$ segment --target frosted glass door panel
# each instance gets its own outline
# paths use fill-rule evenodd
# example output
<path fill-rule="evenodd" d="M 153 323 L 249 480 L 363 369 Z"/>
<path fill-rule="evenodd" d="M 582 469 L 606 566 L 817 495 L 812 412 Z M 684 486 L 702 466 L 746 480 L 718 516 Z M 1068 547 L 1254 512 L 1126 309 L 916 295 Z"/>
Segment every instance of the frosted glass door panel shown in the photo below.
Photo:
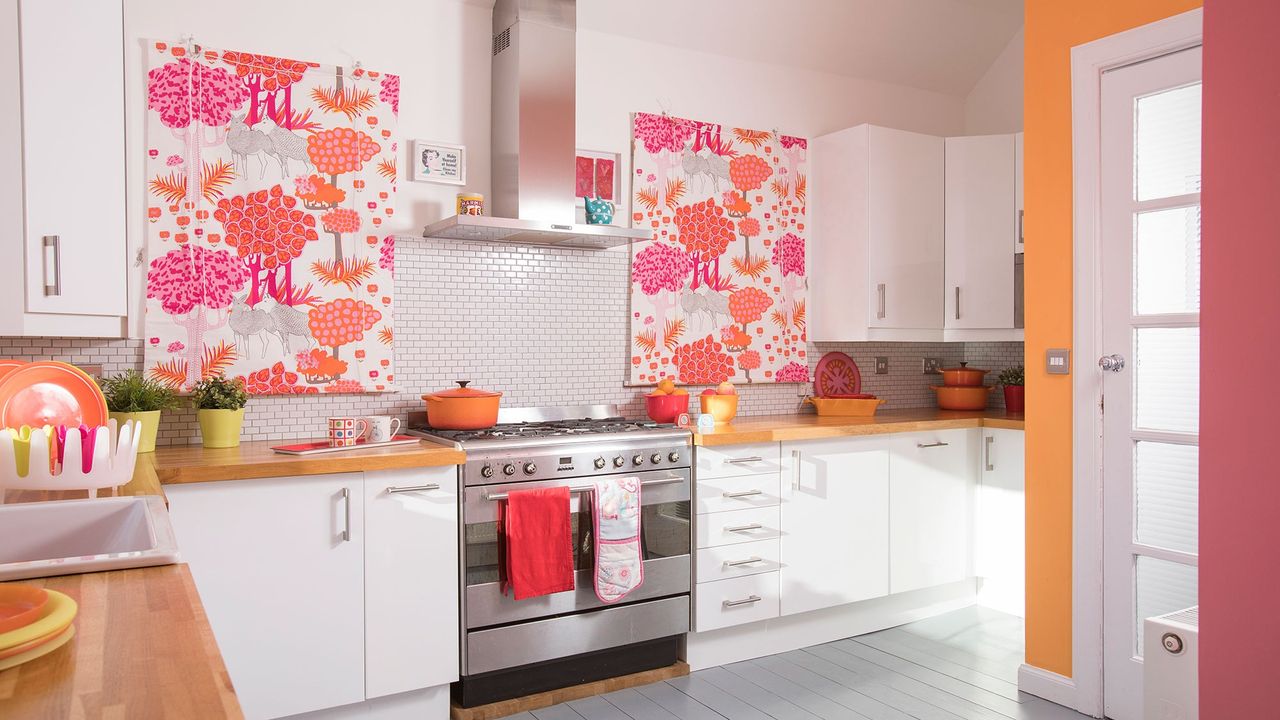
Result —
<path fill-rule="evenodd" d="M 1145 441 L 1136 442 L 1134 470 L 1135 540 L 1141 544 L 1194 554 L 1198 552 L 1198 446 Z"/>
<path fill-rule="evenodd" d="M 1134 330 L 1135 382 L 1134 427 L 1138 429 L 1192 433 L 1198 433 L 1199 363 L 1199 327 L 1184 327 L 1180 328 L 1142 328 Z"/>
<path fill-rule="evenodd" d="M 1144 619 L 1194 606 L 1198 601 L 1198 571 L 1197 567 L 1146 556 L 1137 556 L 1135 574 L 1135 639 L 1134 656 L 1142 657 Z"/>
<path fill-rule="evenodd" d="M 1200 192 L 1201 126 L 1201 84 L 1196 84 L 1158 93 L 1137 99 L 1135 105 L 1135 168 L 1137 200 L 1145 200 Z"/>
<path fill-rule="evenodd" d="M 1134 276 L 1135 315 L 1200 312 L 1200 205 L 1184 207 L 1138 213 L 1136 217 L 1135 239 Z"/>

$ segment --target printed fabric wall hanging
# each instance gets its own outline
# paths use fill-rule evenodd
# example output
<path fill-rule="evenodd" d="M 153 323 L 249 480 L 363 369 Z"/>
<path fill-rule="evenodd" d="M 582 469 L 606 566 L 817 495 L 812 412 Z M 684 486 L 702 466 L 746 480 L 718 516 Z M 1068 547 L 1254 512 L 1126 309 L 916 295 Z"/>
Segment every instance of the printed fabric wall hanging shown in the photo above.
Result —
<path fill-rule="evenodd" d="M 652 240 L 633 243 L 631 285 L 631 347 L 629 384 L 646 386 L 669 376 L 688 384 L 713 384 L 727 380 L 752 383 L 807 382 L 806 333 L 805 215 L 807 142 L 804 138 L 640 112 L 633 117 L 632 150 L 633 227 L 652 229 Z"/>
<path fill-rule="evenodd" d="M 219 374 L 243 378 L 251 394 L 385 391 L 393 388 L 392 318 L 394 238 L 381 227 L 395 212 L 399 76 L 250 53 L 154 42 L 148 48 L 146 195 L 148 200 L 145 363 L 148 375 L 184 391 L 202 378 Z"/>

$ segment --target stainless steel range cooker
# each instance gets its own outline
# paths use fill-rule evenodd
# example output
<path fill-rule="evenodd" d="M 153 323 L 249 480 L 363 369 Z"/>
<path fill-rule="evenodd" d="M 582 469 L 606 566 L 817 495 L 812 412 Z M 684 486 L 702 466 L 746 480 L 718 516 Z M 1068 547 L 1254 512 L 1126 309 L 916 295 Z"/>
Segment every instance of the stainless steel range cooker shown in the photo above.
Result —
<path fill-rule="evenodd" d="M 690 516 L 691 434 L 672 425 L 624 420 L 613 405 L 565 408 L 502 409 L 497 427 L 480 431 L 452 431 L 429 429 L 422 414 L 410 414 L 411 433 L 464 449 L 468 459 L 460 469 L 461 524 L 460 561 L 464 584 L 461 600 L 462 679 L 454 688 L 455 701 L 466 707 L 668 665 L 678 660 L 682 636 L 689 631 L 692 538 Z M 495 523 L 500 502 L 513 490 L 562 486 L 569 487 L 576 590 L 518 601 L 501 593 L 499 573 L 499 549 Z M 619 604 L 605 606 L 594 593 L 594 542 L 590 509 L 592 480 L 615 474 L 637 476 L 641 481 L 644 584 Z"/>

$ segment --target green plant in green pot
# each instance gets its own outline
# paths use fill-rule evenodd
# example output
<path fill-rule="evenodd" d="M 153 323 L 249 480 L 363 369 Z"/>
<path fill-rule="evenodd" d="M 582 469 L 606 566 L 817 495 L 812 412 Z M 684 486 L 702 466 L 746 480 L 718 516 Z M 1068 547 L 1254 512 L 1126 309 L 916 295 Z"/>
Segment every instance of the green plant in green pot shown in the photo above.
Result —
<path fill-rule="evenodd" d="M 200 426 L 203 446 L 207 448 L 230 448 L 239 446 L 245 406 L 248 399 L 248 394 L 241 379 L 230 380 L 220 375 L 199 381 L 191 390 L 192 402 L 197 411 L 197 418 Z"/>
<path fill-rule="evenodd" d="M 1025 409 L 1025 375 L 1023 366 L 1019 365 L 1006 368 L 999 373 L 997 381 L 1003 388 L 1006 413 L 1023 413 Z"/>
<path fill-rule="evenodd" d="M 132 369 L 120 374 L 103 379 L 99 383 L 107 404 L 110 415 L 121 427 L 129 420 L 135 421 L 141 434 L 139 452 L 154 452 L 161 412 L 178 406 L 177 394 L 167 386 L 147 378 L 137 371 Z"/>

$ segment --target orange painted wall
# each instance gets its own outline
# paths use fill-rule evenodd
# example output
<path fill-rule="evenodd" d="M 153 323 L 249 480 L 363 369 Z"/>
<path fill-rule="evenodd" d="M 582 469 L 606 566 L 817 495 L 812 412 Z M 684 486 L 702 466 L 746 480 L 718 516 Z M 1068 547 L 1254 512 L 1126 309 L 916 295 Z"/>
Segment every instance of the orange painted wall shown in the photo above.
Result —
<path fill-rule="evenodd" d="M 1026 663 L 1069 677 L 1072 672 L 1072 393 L 1070 376 L 1048 376 L 1043 369 L 1046 348 L 1072 346 L 1072 180 L 1070 48 L 1201 6 L 1200 0 L 1027 0 L 1025 4 L 1024 169 L 1027 394 L 1026 435 L 1026 534 L 1027 540 Z M 1088 371 L 1095 358 L 1073 357 L 1073 371 Z"/>

